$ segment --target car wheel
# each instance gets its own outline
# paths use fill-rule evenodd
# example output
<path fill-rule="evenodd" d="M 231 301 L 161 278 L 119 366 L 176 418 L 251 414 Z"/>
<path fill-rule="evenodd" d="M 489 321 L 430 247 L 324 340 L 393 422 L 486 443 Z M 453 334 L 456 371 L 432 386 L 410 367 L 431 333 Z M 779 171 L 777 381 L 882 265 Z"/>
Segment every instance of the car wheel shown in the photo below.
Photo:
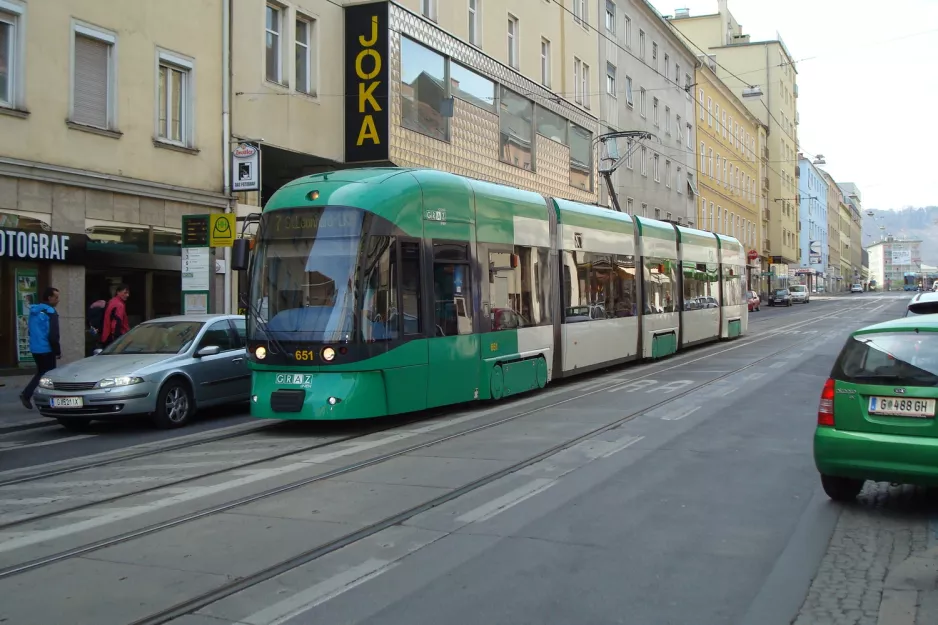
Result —
<path fill-rule="evenodd" d="M 165 383 L 158 394 L 156 410 L 153 416 L 154 423 L 161 429 L 169 429 L 181 427 L 187 424 L 194 411 L 192 396 L 187 383 L 176 377 Z"/>
<path fill-rule="evenodd" d="M 75 432 L 84 432 L 89 430 L 92 420 L 84 418 L 66 418 L 64 419 L 57 419 L 58 422 L 64 429 Z"/>
<path fill-rule="evenodd" d="M 822 486 L 826 494 L 834 501 L 845 502 L 854 501 L 861 491 L 866 481 L 858 479 L 824 475 L 822 473 L 821 478 Z"/>

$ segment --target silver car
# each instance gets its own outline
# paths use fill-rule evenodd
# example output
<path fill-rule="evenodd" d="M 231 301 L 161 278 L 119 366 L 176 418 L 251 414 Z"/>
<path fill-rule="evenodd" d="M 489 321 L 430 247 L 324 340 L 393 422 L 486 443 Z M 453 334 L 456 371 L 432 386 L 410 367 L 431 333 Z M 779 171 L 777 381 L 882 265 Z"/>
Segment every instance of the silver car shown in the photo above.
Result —
<path fill-rule="evenodd" d="M 132 415 L 149 415 L 159 428 L 173 428 L 185 425 L 198 409 L 220 404 L 248 401 L 250 392 L 250 372 L 246 364 L 245 317 L 233 315 L 187 315 L 155 319 L 142 323 L 95 355 L 53 370 L 41 379 L 34 396 L 35 405 L 43 416 L 57 419 L 65 428 L 81 430 L 94 420 L 113 420 Z"/>

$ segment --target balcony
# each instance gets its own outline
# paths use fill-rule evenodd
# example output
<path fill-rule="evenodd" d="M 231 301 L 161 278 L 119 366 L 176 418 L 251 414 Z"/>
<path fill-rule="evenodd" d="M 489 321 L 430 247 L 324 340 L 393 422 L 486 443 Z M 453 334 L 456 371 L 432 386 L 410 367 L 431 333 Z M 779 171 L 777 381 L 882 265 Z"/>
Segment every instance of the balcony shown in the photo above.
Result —
<path fill-rule="evenodd" d="M 763 213 L 762 217 L 764 221 L 771 221 L 771 212 L 769 208 L 763 208 Z"/>
<path fill-rule="evenodd" d="M 765 192 L 769 190 L 769 180 L 767 176 L 762 177 L 762 188 Z"/>

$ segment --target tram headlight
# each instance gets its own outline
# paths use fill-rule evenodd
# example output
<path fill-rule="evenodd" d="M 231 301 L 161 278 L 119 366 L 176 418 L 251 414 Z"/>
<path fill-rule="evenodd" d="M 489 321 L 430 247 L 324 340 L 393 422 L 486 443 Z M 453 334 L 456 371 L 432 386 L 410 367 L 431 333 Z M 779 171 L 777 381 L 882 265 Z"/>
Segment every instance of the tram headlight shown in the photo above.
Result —
<path fill-rule="evenodd" d="M 334 360 L 336 353 L 333 347 L 325 347 L 322 351 L 321 355 L 323 359 L 328 362 Z"/>
<path fill-rule="evenodd" d="M 262 360 L 266 358 L 267 352 L 266 348 L 263 346 L 258 346 L 255 350 L 254 354 L 258 360 Z"/>
<path fill-rule="evenodd" d="M 330 397 L 329 396 L 328 401 L 329 404 L 334 406 L 337 402 L 337 398 L 335 397 Z"/>

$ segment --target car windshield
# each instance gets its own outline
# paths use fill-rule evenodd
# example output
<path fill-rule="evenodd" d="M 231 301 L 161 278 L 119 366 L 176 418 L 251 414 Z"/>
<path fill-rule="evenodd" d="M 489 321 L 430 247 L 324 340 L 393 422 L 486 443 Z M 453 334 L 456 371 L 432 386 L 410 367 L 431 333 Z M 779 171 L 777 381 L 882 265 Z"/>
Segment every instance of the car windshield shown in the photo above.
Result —
<path fill-rule="evenodd" d="M 802 293 L 806 292 L 806 287 L 804 286 L 794 286 L 790 289 L 792 293 Z"/>
<path fill-rule="evenodd" d="M 789 294 L 788 290 L 786 289 L 778 289 L 780 290 L 776 290 L 775 295 L 778 296 L 784 296 Z"/>
<path fill-rule="evenodd" d="M 139 354 L 177 354 L 188 349 L 194 340 L 203 324 L 199 322 L 189 321 L 154 321 L 139 325 L 134 328 L 103 350 L 102 355 Z"/>
<path fill-rule="evenodd" d="M 832 377 L 846 382 L 866 384 L 890 384 L 906 386 L 938 386 L 938 333 L 926 332 L 896 332 L 890 333 L 865 334 L 851 337 L 843 349 L 835 365 Z"/>
<path fill-rule="evenodd" d="M 263 340 L 267 332 L 279 340 L 294 342 L 321 342 L 325 343 L 388 340 L 396 335 L 398 316 L 395 303 L 397 296 L 397 257 L 389 223 L 360 209 L 332 206 L 289 209 L 265 213 L 261 219 L 251 284 L 250 302 L 262 324 L 256 323 L 255 315 L 248 315 L 248 338 Z"/>
<path fill-rule="evenodd" d="M 905 316 L 911 316 L 935 314 L 938 313 L 938 300 L 930 300 L 928 301 L 922 301 L 913 303 L 909 305 Z"/>

